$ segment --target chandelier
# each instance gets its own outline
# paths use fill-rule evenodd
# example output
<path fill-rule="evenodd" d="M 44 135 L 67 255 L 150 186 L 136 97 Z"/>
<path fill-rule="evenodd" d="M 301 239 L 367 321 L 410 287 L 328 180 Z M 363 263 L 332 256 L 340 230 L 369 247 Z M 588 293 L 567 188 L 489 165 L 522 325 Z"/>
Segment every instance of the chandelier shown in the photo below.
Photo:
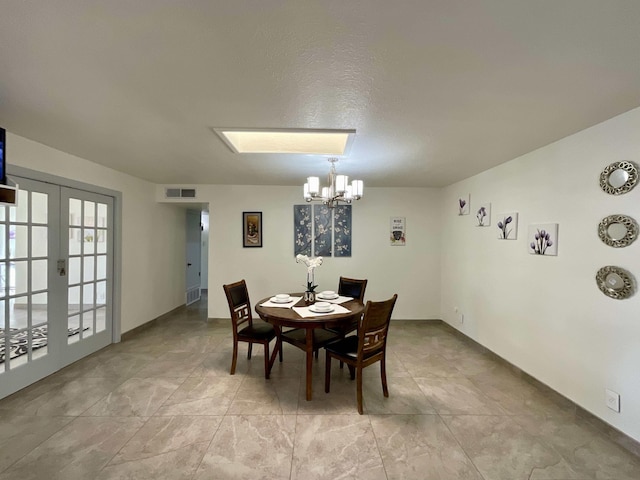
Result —
<path fill-rule="evenodd" d="M 303 189 L 304 199 L 308 202 L 315 201 L 319 201 L 331 208 L 333 208 L 341 203 L 349 204 L 354 200 L 359 200 L 363 194 L 363 180 L 353 180 L 350 186 L 347 175 L 337 175 L 335 165 L 338 161 L 338 158 L 329 158 L 328 160 L 331 164 L 330 171 L 328 177 L 329 186 L 320 188 L 320 184 L 319 177 L 308 177 Z"/>

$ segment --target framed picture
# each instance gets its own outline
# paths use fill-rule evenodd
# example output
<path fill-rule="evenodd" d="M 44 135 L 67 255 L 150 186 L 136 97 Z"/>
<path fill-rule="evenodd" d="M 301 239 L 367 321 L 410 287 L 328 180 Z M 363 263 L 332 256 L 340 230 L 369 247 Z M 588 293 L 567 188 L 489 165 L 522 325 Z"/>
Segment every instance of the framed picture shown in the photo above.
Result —
<path fill-rule="evenodd" d="M 476 212 L 476 226 L 481 227 L 486 227 L 490 226 L 491 222 L 491 203 L 482 203 L 479 207 Z"/>
<path fill-rule="evenodd" d="M 518 212 L 512 212 L 510 213 L 500 214 L 497 216 L 498 222 L 497 221 L 498 235 L 498 239 L 505 240 L 513 240 L 517 239 L 518 227 Z"/>
<path fill-rule="evenodd" d="M 467 195 L 459 197 L 458 200 L 457 204 L 458 210 L 458 215 L 462 216 L 463 215 L 469 215 L 470 213 L 470 194 L 467 194 Z"/>
<path fill-rule="evenodd" d="M 262 237 L 262 212 L 243 212 L 243 247 L 262 247 L 263 240 Z"/>
<path fill-rule="evenodd" d="M 528 248 L 530 254 L 549 256 L 558 256 L 558 223 L 551 223 L 549 224 L 539 224 L 529 225 L 529 232 L 528 239 L 529 243 Z"/>
<path fill-rule="evenodd" d="M 405 217 L 390 217 L 390 245 L 395 246 L 404 246 L 406 243 L 406 230 L 405 226 L 406 224 Z"/>

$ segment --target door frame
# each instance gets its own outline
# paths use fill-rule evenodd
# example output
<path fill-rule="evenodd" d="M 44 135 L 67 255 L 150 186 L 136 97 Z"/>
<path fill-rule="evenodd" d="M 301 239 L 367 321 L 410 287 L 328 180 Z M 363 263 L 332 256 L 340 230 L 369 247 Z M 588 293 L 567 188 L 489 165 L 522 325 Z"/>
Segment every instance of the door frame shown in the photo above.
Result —
<path fill-rule="evenodd" d="M 113 216 L 114 220 L 113 225 L 114 250 L 113 255 L 113 285 L 112 296 L 113 306 L 112 313 L 113 317 L 112 322 L 112 343 L 119 343 L 121 339 L 121 301 L 122 253 L 122 192 L 112 190 L 107 188 L 70 179 L 18 166 L 7 164 L 7 176 L 16 176 L 43 182 L 109 196 L 114 198 Z"/>

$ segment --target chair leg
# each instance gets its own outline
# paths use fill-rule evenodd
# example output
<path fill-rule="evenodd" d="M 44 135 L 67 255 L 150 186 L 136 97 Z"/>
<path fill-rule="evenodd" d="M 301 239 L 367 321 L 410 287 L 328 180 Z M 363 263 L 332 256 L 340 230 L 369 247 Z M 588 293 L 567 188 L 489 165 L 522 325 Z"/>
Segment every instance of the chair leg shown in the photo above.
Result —
<path fill-rule="evenodd" d="M 251 359 L 252 351 L 252 347 L 253 343 L 249 342 L 251 343 L 248 343 L 248 354 L 247 358 L 250 359 Z"/>
<path fill-rule="evenodd" d="M 381 377 L 383 393 L 384 397 L 389 397 L 388 386 L 387 388 L 386 366 L 386 355 L 384 355 L 381 360 L 380 370 L 381 372 Z"/>
<path fill-rule="evenodd" d="M 234 375 L 235 373 L 237 361 L 238 349 L 238 342 L 234 341 L 233 345 L 232 364 L 231 366 L 230 375 Z"/>
<path fill-rule="evenodd" d="M 330 391 L 330 386 L 331 364 L 331 357 L 327 351 L 326 353 L 326 358 L 325 379 L 325 393 L 329 393 Z"/>
<path fill-rule="evenodd" d="M 350 374 L 350 379 L 353 380 L 356 378 L 355 371 L 355 367 L 352 365 L 348 365 L 348 367 Z"/>
<path fill-rule="evenodd" d="M 269 367 L 270 356 L 269 355 L 269 342 L 266 342 L 264 346 L 265 351 L 264 354 L 265 377 L 265 379 L 269 379 L 270 370 Z"/>
<path fill-rule="evenodd" d="M 316 349 L 315 352 L 315 359 L 318 359 L 319 357 L 319 349 Z"/>
<path fill-rule="evenodd" d="M 357 385 L 357 403 L 358 413 L 362 415 L 363 413 L 363 396 L 362 389 L 363 385 L 362 370 L 362 366 L 358 366 L 356 375 Z"/>
<path fill-rule="evenodd" d="M 283 358 L 282 343 L 280 338 L 278 336 L 277 341 L 277 347 L 275 347 L 279 349 L 279 362 L 281 363 L 283 362 Z"/>
<path fill-rule="evenodd" d="M 343 369 L 344 365 L 344 362 L 342 361 L 340 361 L 339 368 L 342 369 Z"/>

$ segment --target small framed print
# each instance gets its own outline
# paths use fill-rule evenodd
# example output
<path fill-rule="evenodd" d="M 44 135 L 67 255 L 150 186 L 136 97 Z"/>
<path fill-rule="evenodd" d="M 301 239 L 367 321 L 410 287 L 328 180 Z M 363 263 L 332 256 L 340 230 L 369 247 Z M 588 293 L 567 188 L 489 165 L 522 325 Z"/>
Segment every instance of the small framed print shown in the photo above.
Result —
<path fill-rule="evenodd" d="M 405 217 L 390 217 L 390 245 L 395 246 L 404 246 L 406 243 L 406 221 Z"/>
<path fill-rule="evenodd" d="M 262 230 L 262 212 L 243 212 L 243 247 L 247 248 L 250 247 L 263 247 Z"/>

